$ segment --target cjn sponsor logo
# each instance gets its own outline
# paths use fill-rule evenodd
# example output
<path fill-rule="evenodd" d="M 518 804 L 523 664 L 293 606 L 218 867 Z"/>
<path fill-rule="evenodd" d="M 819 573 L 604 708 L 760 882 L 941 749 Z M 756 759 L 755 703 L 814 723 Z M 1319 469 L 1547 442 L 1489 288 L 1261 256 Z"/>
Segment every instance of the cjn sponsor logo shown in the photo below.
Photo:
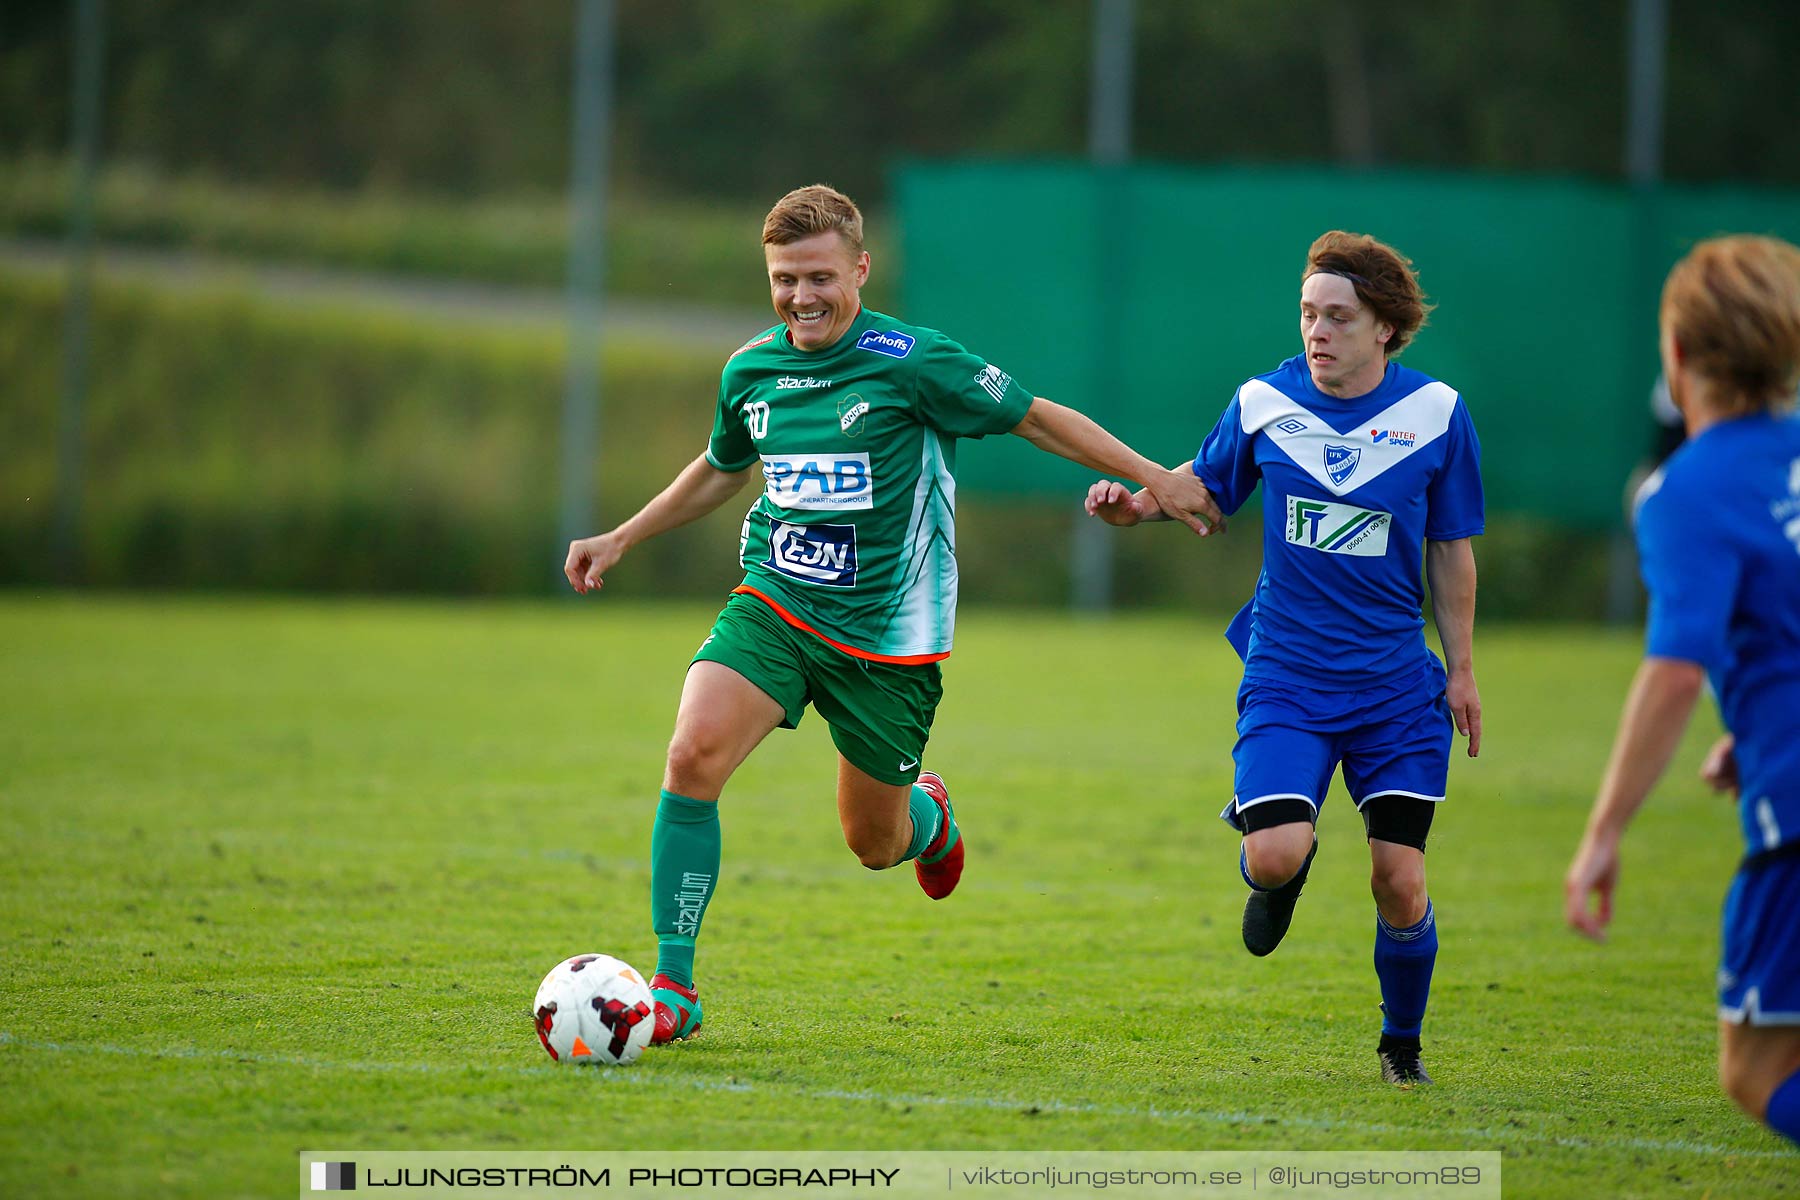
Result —
<path fill-rule="evenodd" d="M 770 536 L 770 558 L 763 564 L 783 575 L 806 582 L 835 587 L 854 587 L 857 573 L 856 530 L 852 525 L 826 524 L 801 525 L 778 521 L 773 523 Z"/>

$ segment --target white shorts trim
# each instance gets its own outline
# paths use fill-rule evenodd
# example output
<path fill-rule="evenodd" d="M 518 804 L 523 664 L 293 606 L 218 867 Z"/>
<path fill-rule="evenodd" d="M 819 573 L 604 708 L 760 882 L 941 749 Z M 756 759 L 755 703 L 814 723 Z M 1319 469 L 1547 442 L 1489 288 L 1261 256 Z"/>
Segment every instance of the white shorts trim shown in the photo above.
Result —
<path fill-rule="evenodd" d="M 1276 793 L 1256 797 L 1247 801 L 1243 801 L 1234 796 L 1233 803 L 1237 812 L 1241 812 L 1246 809 L 1265 802 L 1283 799 L 1299 799 L 1308 804 L 1315 814 L 1319 811 L 1319 804 L 1307 795 L 1296 793 Z"/>
<path fill-rule="evenodd" d="M 1743 1005 L 1735 1009 L 1721 1005 L 1718 1011 L 1721 1020 L 1732 1024 L 1756 1026 L 1800 1026 L 1800 1012 L 1764 1012 L 1761 1007 L 1759 987 L 1752 987 L 1746 992 Z"/>
<path fill-rule="evenodd" d="M 1437 803 L 1442 802 L 1447 798 L 1443 795 L 1429 795 L 1398 789 L 1389 788 L 1374 792 L 1354 802 L 1355 806 L 1359 811 L 1369 801 L 1379 797 L 1392 795 L 1401 796 Z"/>

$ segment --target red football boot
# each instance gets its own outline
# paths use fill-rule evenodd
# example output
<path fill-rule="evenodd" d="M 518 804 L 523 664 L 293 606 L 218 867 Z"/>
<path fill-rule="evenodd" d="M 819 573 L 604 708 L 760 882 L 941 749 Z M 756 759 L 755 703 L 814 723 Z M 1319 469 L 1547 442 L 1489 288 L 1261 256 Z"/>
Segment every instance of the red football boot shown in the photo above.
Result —
<path fill-rule="evenodd" d="M 938 805 L 942 812 L 942 823 L 938 835 L 915 860 L 915 871 L 922 890 L 934 901 L 947 897 L 958 885 L 964 866 L 964 847 L 963 840 L 955 824 L 947 787 L 938 773 L 927 771 L 920 774 L 916 782 Z"/>
<path fill-rule="evenodd" d="M 701 1028 L 702 1012 L 697 993 L 697 987 L 684 987 L 670 980 L 666 975 L 658 974 L 651 981 L 650 986 L 654 1003 L 654 1028 L 650 1045 L 660 1045 L 694 1036 Z"/>

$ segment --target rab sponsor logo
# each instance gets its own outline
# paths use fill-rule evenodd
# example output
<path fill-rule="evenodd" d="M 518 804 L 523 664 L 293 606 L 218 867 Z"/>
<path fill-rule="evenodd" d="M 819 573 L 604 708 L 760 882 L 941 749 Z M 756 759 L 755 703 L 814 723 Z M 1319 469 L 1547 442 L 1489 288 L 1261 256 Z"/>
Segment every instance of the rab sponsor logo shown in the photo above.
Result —
<path fill-rule="evenodd" d="M 1392 446 L 1410 448 L 1416 444 L 1417 436 L 1415 432 L 1394 430 L 1387 430 L 1371 429 L 1370 434 L 1373 444 L 1380 444 L 1385 443 Z"/>
<path fill-rule="evenodd" d="M 833 385 L 834 380 L 823 380 L 812 377 L 790 376 L 781 376 L 776 381 L 777 390 L 811 389 L 828 388 Z"/>
<path fill-rule="evenodd" d="M 1327 443 L 1324 448 L 1324 463 L 1333 485 L 1342 486 L 1355 471 L 1360 461 L 1362 448 Z"/>
<path fill-rule="evenodd" d="M 761 455 L 766 483 L 765 494 L 772 505 L 787 510 L 830 511 L 870 510 L 873 506 L 872 480 L 868 453 L 787 456 Z"/>
<path fill-rule="evenodd" d="M 884 332 L 869 330 L 864 333 L 856 344 L 857 348 L 863 349 L 898 359 L 904 359 L 909 355 L 917 340 L 913 337 L 896 331 Z"/>
<path fill-rule="evenodd" d="M 1330 553 L 1366 557 L 1386 556 L 1392 514 L 1345 504 L 1307 500 L 1288 496 L 1285 538 L 1288 543 Z"/>
<path fill-rule="evenodd" d="M 1006 391 L 1013 379 L 1010 375 L 991 364 L 986 364 L 983 369 L 974 376 L 975 382 L 997 403 L 1003 402 Z"/>
<path fill-rule="evenodd" d="M 770 536 L 770 557 L 763 565 L 785 576 L 810 583 L 835 587 L 854 587 L 857 572 L 856 529 L 851 525 L 826 524 L 800 525 L 777 521 L 773 525 Z"/>

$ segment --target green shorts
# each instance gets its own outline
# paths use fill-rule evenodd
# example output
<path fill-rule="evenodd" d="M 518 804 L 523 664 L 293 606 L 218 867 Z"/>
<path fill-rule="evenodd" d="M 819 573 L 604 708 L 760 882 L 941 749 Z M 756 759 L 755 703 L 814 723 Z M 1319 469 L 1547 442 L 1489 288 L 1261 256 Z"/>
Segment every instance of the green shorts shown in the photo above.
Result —
<path fill-rule="evenodd" d="M 940 664 L 903 665 L 865 660 L 839 650 L 812 634 L 787 624 L 771 607 L 751 594 L 733 593 L 693 660 L 716 662 L 738 672 L 784 708 L 783 728 L 796 728 L 809 702 L 828 723 L 833 741 L 844 758 L 875 779 L 898 786 L 915 782 L 942 690 Z"/>

